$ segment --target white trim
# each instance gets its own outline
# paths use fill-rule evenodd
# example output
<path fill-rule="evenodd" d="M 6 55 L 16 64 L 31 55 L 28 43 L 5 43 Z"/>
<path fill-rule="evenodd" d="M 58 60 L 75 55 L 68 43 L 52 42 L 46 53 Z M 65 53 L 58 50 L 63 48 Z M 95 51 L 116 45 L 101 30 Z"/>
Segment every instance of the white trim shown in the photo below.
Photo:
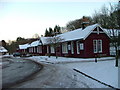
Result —
<path fill-rule="evenodd" d="M 91 32 L 87 33 L 89 34 L 87 35 L 82 39 L 84 40 L 91 34 L 96 27 L 98 27 L 103 30 L 104 33 L 110 38 L 111 38 L 105 30 L 99 25 L 98 25 L 92 29 Z"/>
<path fill-rule="evenodd" d="M 47 53 L 49 53 L 49 46 L 47 46 Z"/>
<path fill-rule="evenodd" d="M 88 34 L 89 35 L 87 35 L 82 39 L 84 40 L 92 33 L 95 28 L 99 26 L 100 27 L 99 25 L 95 26 Z"/>
<path fill-rule="evenodd" d="M 78 54 L 80 54 L 79 45 L 79 41 L 76 41 L 77 53 Z"/>
<path fill-rule="evenodd" d="M 71 53 L 74 54 L 74 43 L 75 42 L 71 41 Z"/>
<path fill-rule="evenodd" d="M 100 34 L 99 27 L 97 27 L 97 34 L 99 35 Z"/>
<path fill-rule="evenodd" d="M 54 46 L 51 45 L 50 48 L 51 53 L 55 53 L 55 50 Z"/>
<path fill-rule="evenodd" d="M 94 53 L 102 53 L 102 40 L 100 39 L 98 40 L 93 40 L 93 49 Z M 100 52 L 99 50 L 100 48 Z M 99 47 L 99 45 L 100 45 L 100 46 Z"/>

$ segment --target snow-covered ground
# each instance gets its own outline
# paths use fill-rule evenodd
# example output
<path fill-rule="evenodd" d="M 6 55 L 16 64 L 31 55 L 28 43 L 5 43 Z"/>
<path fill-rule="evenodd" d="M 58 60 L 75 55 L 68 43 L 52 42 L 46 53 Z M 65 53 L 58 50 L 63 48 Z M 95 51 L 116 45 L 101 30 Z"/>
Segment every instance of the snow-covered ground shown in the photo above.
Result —
<path fill-rule="evenodd" d="M 54 58 L 56 57 L 52 57 L 48 58 L 47 56 L 32 56 L 34 57 L 29 57 L 29 59 L 32 59 L 38 62 L 47 63 L 54 63 L 62 65 L 65 67 L 73 69 L 76 69 L 96 79 L 105 83 L 114 87 L 118 88 L 118 69 L 119 68 L 115 67 L 115 59 L 116 58 L 112 57 L 99 58 L 97 63 L 94 62 L 95 59 L 93 58 L 83 59 L 85 58 L 70 58 L 62 57 L 58 57 L 58 59 Z"/>
<path fill-rule="evenodd" d="M 62 57 L 58 57 L 56 60 L 56 57 L 52 56 L 50 58 L 47 56 L 31 56 L 33 57 L 29 57 L 29 59 L 33 59 L 33 60 L 46 62 L 53 63 L 67 63 L 72 62 L 70 63 L 75 62 L 91 62 L 95 61 L 95 58 L 74 58 Z M 96 60 L 101 61 L 109 60 L 113 60 L 116 58 L 112 57 L 106 57 L 102 58 L 99 58 Z"/>

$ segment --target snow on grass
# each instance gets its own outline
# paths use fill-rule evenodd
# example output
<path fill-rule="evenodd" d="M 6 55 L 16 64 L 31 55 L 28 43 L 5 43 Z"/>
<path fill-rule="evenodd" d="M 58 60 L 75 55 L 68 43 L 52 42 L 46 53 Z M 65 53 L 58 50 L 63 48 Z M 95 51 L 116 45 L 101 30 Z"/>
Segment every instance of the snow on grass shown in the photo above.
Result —
<path fill-rule="evenodd" d="M 58 57 L 56 60 L 56 57 L 52 56 L 50 58 L 47 56 L 33 56 L 28 59 L 32 59 L 38 61 L 42 61 L 54 63 L 63 63 L 67 62 L 65 63 L 70 62 L 80 62 L 78 61 L 83 62 L 91 62 L 95 61 L 95 58 L 74 58 L 62 57 Z M 103 58 L 98 58 L 98 61 L 105 60 L 112 60 L 115 58 L 113 57 L 105 57 Z"/>
<path fill-rule="evenodd" d="M 118 88 L 118 69 L 119 68 L 115 67 L 115 61 L 113 60 L 109 60 L 111 61 L 100 61 L 96 63 L 95 62 L 91 62 L 77 63 L 67 64 L 67 67 L 74 68 L 92 77 L 107 84 L 112 86 Z"/>
<path fill-rule="evenodd" d="M 58 57 L 58 59 L 55 58 L 57 57 L 52 57 L 48 58 L 47 56 L 34 56 L 29 58 L 30 59 L 32 59 L 38 62 L 51 63 L 57 63 L 57 64 L 61 63 L 66 67 L 73 69 L 76 69 L 96 79 L 105 83 L 114 87 L 118 88 L 118 69 L 119 68 L 115 67 L 115 58 L 113 57 L 109 57 L 99 58 L 97 63 L 94 62 L 95 59 L 93 58 L 86 58 L 88 59 L 82 58 L 70 58 L 62 57 Z"/>

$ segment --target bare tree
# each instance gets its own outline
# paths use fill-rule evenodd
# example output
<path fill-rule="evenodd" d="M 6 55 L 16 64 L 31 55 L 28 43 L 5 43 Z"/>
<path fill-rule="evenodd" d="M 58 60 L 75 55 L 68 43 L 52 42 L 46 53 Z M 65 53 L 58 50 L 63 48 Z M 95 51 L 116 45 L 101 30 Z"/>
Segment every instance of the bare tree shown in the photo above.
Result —
<path fill-rule="evenodd" d="M 87 16 L 83 16 L 82 18 L 71 21 L 69 21 L 66 25 L 67 30 L 69 31 L 73 31 L 74 30 L 82 27 L 83 19 L 85 19 L 90 23 L 88 24 L 92 24 L 92 20 L 91 17 Z"/>
<path fill-rule="evenodd" d="M 109 24 L 110 29 L 111 27 L 111 34 L 112 34 L 111 38 L 111 42 L 113 46 L 115 49 L 116 53 L 115 58 L 116 58 L 116 62 L 115 66 L 118 67 L 119 51 L 119 37 L 118 39 L 120 31 L 120 30 L 115 30 L 119 28 L 120 28 L 117 21 L 118 17 L 118 13 L 115 11 L 118 11 L 118 7 L 116 6 L 114 6 L 110 4 L 110 10 L 107 11 L 110 13 Z"/>
<path fill-rule="evenodd" d="M 94 23 L 97 23 L 102 24 L 100 25 L 104 28 L 105 28 L 109 29 L 107 31 L 110 35 L 111 39 L 111 43 L 112 47 L 114 47 L 116 52 L 115 56 L 116 60 L 116 62 L 115 66 L 118 67 L 118 63 L 119 53 L 119 37 L 118 39 L 120 31 L 120 30 L 117 29 L 120 29 L 120 22 L 119 24 L 120 20 L 120 17 L 119 19 L 120 15 L 120 10 L 119 6 L 120 2 L 118 2 L 118 5 L 112 5 L 111 2 L 109 6 L 111 7 L 107 8 L 106 6 L 103 6 L 99 12 L 95 12 L 94 16 L 93 14 L 93 19 Z"/>
<path fill-rule="evenodd" d="M 47 41 L 52 47 L 53 45 L 53 47 L 55 51 L 56 58 L 58 58 L 57 53 L 57 47 L 59 47 L 60 43 L 65 40 L 63 38 L 62 39 L 60 35 L 55 36 L 57 35 L 55 34 L 54 36 L 47 39 Z"/>

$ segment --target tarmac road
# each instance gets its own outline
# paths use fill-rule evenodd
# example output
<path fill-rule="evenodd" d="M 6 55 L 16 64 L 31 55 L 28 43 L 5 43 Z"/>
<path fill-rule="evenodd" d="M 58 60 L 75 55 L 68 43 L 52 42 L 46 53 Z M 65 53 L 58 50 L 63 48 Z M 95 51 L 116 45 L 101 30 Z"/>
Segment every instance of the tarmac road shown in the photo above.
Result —
<path fill-rule="evenodd" d="M 13 88 L 101 88 L 99 87 L 105 88 L 109 88 L 101 84 L 86 77 L 76 72 L 75 71 L 65 67 L 65 66 L 61 64 L 62 65 L 56 64 L 43 63 L 41 62 L 43 66 L 43 69 L 39 72 L 33 77 L 32 78 L 32 79 L 22 83 L 18 84 L 17 85 L 12 87 Z"/>
<path fill-rule="evenodd" d="M 33 76 L 38 72 L 39 72 L 42 67 L 41 65 L 34 62 L 30 60 L 24 60 L 24 58 L 3 58 L 2 61 L 2 88 L 8 88 L 15 85 L 25 81 L 28 80 L 29 80 L 29 78 Z"/>

